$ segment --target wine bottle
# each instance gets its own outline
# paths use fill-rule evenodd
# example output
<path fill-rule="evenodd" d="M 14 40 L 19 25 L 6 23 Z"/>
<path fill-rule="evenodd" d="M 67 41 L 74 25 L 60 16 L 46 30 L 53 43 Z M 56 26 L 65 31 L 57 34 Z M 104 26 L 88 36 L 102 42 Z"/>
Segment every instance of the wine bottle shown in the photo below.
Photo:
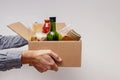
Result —
<path fill-rule="evenodd" d="M 47 35 L 47 40 L 50 41 L 57 41 L 62 40 L 62 38 L 61 34 L 56 31 L 56 17 L 50 17 L 50 30 L 48 34 Z"/>

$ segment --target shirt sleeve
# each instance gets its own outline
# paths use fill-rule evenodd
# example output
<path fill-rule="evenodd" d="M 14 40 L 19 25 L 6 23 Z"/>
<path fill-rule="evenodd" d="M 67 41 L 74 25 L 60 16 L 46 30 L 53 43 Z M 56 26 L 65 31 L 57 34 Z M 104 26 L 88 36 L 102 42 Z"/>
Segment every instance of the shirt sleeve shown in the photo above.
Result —
<path fill-rule="evenodd" d="M 25 45 L 28 44 L 27 40 L 26 40 L 20 36 L 16 35 L 17 36 L 4 36 L 0 35 L 0 49 L 14 48 L 20 47 Z"/>
<path fill-rule="evenodd" d="M 8 50 L 6 49 L 4 50 L 0 50 L 0 71 L 4 71 L 9 70 L 15 68 L 20 68 L 21 66 L 21 55 L 22 51 L 18 51 L 14 50 L 16 51 L 12 50 Z"/>

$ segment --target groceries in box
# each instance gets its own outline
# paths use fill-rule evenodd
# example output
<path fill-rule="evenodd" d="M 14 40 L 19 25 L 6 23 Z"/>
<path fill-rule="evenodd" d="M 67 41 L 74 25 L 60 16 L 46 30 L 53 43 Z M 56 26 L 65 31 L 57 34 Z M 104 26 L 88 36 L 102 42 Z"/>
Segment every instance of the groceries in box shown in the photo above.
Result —
<path fill-rule="evenodd" d="M 67 67 L 80 67 L 81 65 L 81 58 L 82 46 L 82 42 L 80 38 L 81 38 L 80 34 L 79 34 L 73 29 L 71 28 L 73 27 L 66 26 L 65 23 L 56 23 L 56 30 L 54 29 L 51 30 L 56 31 L 57 31 L 57 35 L 59 33 L 61 36 L 60 37 L 55 35 L 56 36 L 50 35 L 49 36 L 49 40 L 48 37 L 48 33 L 52 34 L 50 32 L 51 31 L 45 32 L 44 33 L 43 28 L 44 22 L 43 24 L 39 23 L 35 23 L 32 25 L 32 29 L 30 29 L 25 26 L 20 22 L 15 22 L 15 23 L 8 25 L 8 27 L 21 36 L 28 41 L 28 49 L 31 50 L 48 49 L 50 49 L 59 55 L 62 59 L 63 60 L 62 63 L 58 63 L 57 62 L 58 66 Z"/>

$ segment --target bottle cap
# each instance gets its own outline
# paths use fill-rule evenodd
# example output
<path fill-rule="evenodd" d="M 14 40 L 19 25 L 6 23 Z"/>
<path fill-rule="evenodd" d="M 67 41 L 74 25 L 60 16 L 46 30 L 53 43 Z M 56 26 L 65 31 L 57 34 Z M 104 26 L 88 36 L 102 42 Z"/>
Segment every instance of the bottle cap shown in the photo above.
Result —
<path fill-rule="evenodd" d="M 56 17 L 48 17 L 50 18 L 50 22 L 56 22 Z"/>
<path fill-rule="evenodd" d="M 43 20 L 46 22 L 50 22 L 50 20 L 48 19 Z"/>

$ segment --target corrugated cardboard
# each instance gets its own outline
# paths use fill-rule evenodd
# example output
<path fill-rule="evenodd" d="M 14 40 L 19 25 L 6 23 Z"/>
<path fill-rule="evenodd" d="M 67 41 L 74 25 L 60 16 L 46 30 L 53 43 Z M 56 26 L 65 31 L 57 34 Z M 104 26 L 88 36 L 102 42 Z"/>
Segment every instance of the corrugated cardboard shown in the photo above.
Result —
<path fill-rule="evenodd" d="M 51 49 L 52 50 L 57 54 L 63 59 L 63 62 L 62 63 L 58 63 L 59 66 L 68 67 L 80 67 L 81 65 L 81 47 L 82 41 L 81 40 L 79 41 L 30 41 L 29 44 L 29 49 L 32 50 L 47 49 Z"/>
<path fill-rule="evenodd" d="M 21 36 L 28 41 L 32 38 L 31 37 L 34 33 L 34 32 L 26 27 L 21 23 L 19 22 L 18 22 L 8 25 L 8 27 Z"/>
<path fill-rule="evenodd" d="M 81 39 L 80 41 L 30 41 L 30 39 L 34 32 L 31 30 L 27 29 L 27 27 L 25 27 L 22 23 L 18 22 L 16 23 L 14 23 L 7 26 L 14 31 L 27 40 L 28 40 L 29 44 L 28 43 L 29 50 L 33 50 L 46 49 L 50 49 L 52 50 L 61 57 L 63 61 L 61 62 L 63 63 L 58 63 L 57 62 L 58 66 L 67 67 L 80 67 L 81 65 L 81 53 L 82 43 Z M 61 29 L 66 25 L 62 23 L 57 23 L 57 30 Z"/>

